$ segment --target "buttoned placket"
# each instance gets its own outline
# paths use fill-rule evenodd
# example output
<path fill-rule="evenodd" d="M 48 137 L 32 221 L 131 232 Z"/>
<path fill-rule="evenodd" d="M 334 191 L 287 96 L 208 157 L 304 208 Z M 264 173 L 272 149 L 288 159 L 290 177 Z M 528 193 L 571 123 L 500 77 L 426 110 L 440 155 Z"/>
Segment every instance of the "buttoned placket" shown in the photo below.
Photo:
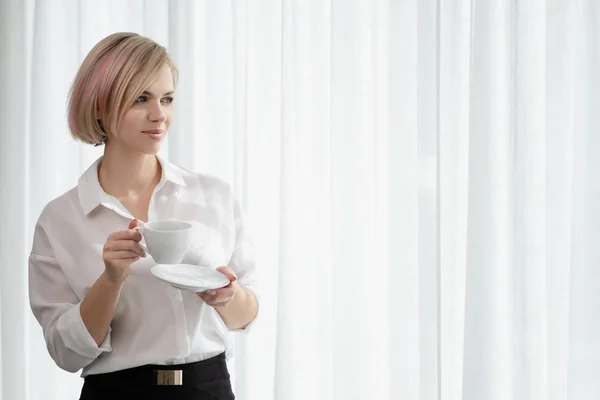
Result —
<path fill-rule="evenodd" d="M 183 299 L 182 292 L 179 290 L 170 286 L 165 283 L 166 288 L 169 294 L 170 302 L 175 318 L 175 330 L 176 328 L 175 339 L 177 342 L 176 346 L 179 354 L 183 357 L 187 356 L 191 350 L 191 345 L 187 329 L 187 319 L 185 311 L 185 305 Z M 149 221 L 158 219 L 158 214 L 156 211 L 156 200 L 159 194 L 166 184 L 165 174 L 163 169 L 163 173 L 159 183 L 153 191 L 149 204 L 148 217 Z"/>

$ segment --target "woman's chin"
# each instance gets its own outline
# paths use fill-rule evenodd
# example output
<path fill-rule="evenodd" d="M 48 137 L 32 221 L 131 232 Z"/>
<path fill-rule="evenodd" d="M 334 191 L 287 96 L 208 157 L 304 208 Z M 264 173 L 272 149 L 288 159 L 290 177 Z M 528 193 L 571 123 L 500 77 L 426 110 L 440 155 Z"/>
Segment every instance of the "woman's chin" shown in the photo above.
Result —
<path fill-rule="evenodd" d="M 129 148 L 132 154 L 135 153 L 139 154 L 152 155 L 156 155 L 160 150 L 160 145 L 156 144 L 158 145 L 148 146 L 149 145 L 141 146 L 140 145 L 134 146 L 130 146 Z"/>
<path fill-rule="evenodd" d="M 136 144 L 140 152 L 147 154 L 155 154 L 159 152 L 161 148 L 163 141 L 161 137 L 161 140 L 146 139 L 137 143 Z"/>
<path fill-rule="evenodd" d="M 145 140 L 135 141 L 119 141 L 115 140 L 106 143 L 106 148 L 114 147 L 116 148 L 112 150 L 122 149 L 118 152 L 123 152 L 140 153 L 148 155 L 156 155 L 161 149 L 162 144 L 163 140 L 149 140 Z"/>

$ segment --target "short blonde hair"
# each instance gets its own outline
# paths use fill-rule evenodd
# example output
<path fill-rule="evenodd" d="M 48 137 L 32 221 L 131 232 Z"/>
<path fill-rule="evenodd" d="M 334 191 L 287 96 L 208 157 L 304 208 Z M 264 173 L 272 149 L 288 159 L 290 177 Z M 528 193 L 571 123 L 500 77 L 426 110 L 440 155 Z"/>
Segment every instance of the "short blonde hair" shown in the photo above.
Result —
<path fill-rule="evenodd" d="M 135 33 L 119 32 L 111 35 L 100 41 L 88 54 L 80 67 L 69 92 L 68 111 L 68 122 L 71 133 L 74 138 L 90 144 L 99 145 L 106 142 L 108 132 L 113 133 L 118 132 L 121 119 L 135 101 L 157 78 L 165 65 L 169 66 L 173 74 L 174 85 L 178 84 L 178 70 L 168 55 L 166 49 L 152 40 Z"/>

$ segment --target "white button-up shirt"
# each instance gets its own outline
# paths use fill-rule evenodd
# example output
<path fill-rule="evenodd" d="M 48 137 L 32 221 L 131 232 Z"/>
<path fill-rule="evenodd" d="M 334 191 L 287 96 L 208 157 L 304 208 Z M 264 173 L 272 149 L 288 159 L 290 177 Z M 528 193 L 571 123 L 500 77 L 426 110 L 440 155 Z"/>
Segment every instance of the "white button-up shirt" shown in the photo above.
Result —
<path fill-rule="evenodd" d="M 214 308 L 207 305 L 194 293 L 177 289 L 153 276 L 149 270 L 156 264 L 149 254 L 131 265 L 131 273 L 125 282 L 107 336 L 99 347 L 86 329 L 80 314 L 80 304 L 105 268 L 102 257 L 103 247 L 110 233 L 127 229 L 133 216 L 117 199 L 103 191 L 98 179 L 99 158 L 81 177 L 76 187 L 46 205 L 40 216 L 35 229 L 32 251 L 29 260 L 29 287 L 31 308 L 42 328 L 50 355 L 61 369 L 74 372 L 83 368 L 82 375 L 102 373 L 148 364 L 177 364 L 203 360 L 224 352 L 230 356 L 231 349 L 228 329 Z M 185 220 L 193 224 L 195 239 L 182 263 L 207 266 L 213 268 L 229 265 L 237 275 L 239 283 L 256 293 L 256 276 L 253 246 L 244 223 L 243 214 L 230 186 L 217 178 L 185 170 L 159 158 L 162 168 L 162 177 L 151 198 L 148 215 L 150 220 Z"/>

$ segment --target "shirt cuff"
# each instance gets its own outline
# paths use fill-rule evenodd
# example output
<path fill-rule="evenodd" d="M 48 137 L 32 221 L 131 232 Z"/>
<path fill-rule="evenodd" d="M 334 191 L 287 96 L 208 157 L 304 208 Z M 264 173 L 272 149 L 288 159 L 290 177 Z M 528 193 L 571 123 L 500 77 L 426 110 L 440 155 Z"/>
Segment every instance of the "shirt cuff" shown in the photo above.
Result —
<path fill-rule="evenodd" d="M 81 317 L 80 308 L 81 302 L 73 307 L 59 318 L 56 328 L 66 347 L 81 356 L 90 359 L 95 359 L 102 353 L 112 351 L 111 342 L 111 328 L 110 326 L 107 334 L 103 342 L 98 346 L 86 327 Z"/>
<path fill-rule="evenodd" d="M 255 287 L 241 284 L 243 287 L 249 290 L 255 295 L 257 302 L 257 310 L 256 314 L 254 318 L 245 328 L 235 329 L 231 329 L 228 331 L 232 332 L 243 333 L 247 333 L 251 331 L 257 320 L 260 313 L 260 303 L 258 293 Z"/>

